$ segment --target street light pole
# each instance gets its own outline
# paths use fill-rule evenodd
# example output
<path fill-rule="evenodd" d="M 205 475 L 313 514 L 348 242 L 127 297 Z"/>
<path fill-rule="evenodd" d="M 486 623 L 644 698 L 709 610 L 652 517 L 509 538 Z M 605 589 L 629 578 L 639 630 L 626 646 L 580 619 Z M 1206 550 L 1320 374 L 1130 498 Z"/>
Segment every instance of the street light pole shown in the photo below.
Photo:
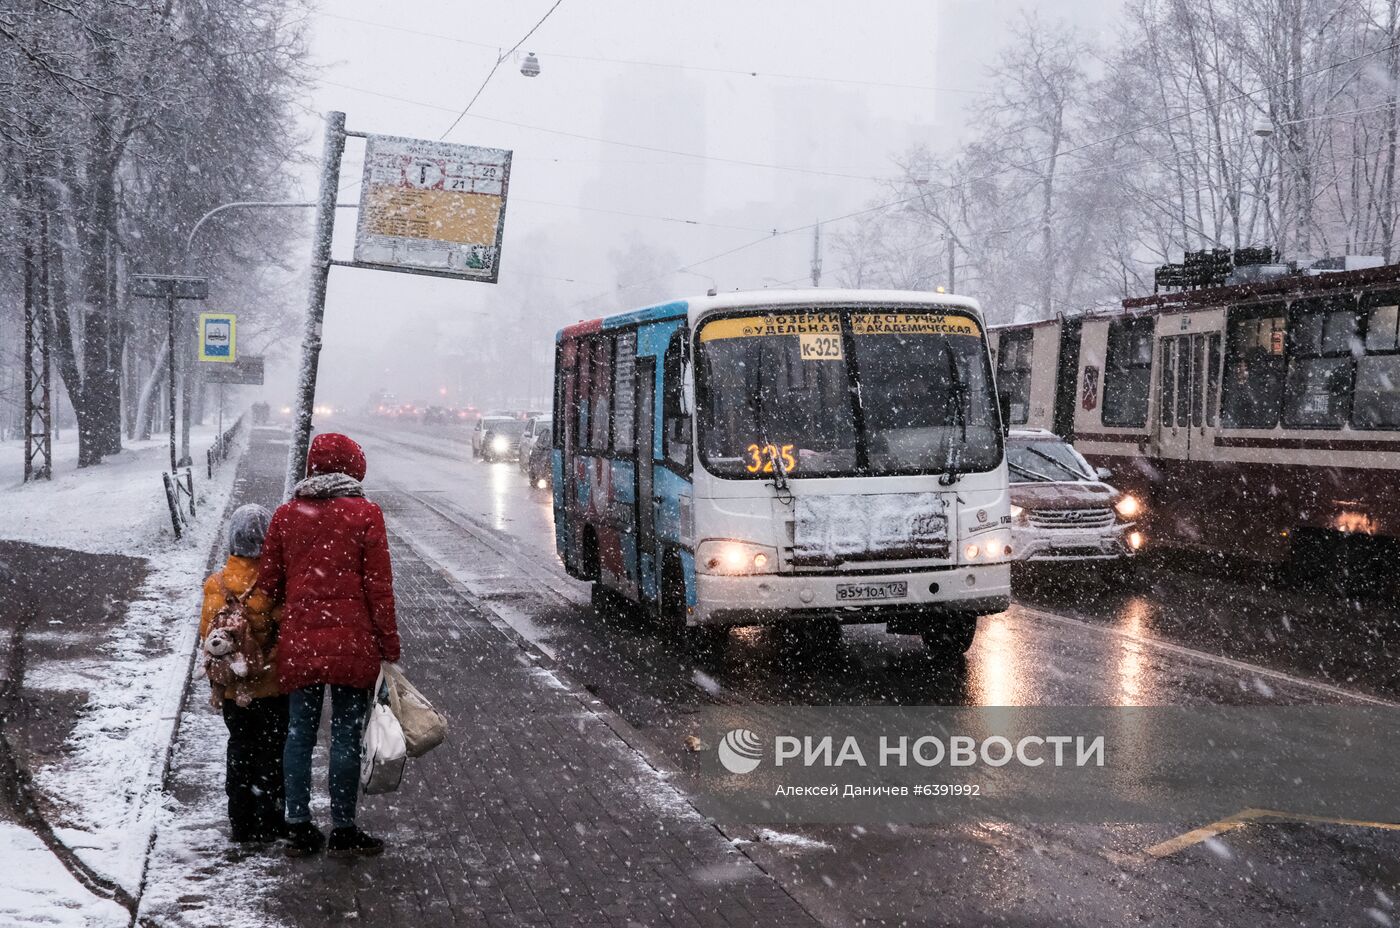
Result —
<path fill-rule="evenodd" d="M 170 473 L 174 475 L 178 465 L 176 443 L 177 418 L 176 331 L 177 324 L 176 299 L 174 289 L 167 289 L 166 295 L 168 323 L 168 348 L 169 432 Z"/>
<path fill-rule="evenodd" d="M 296 485 L 304 476 L 306 456 L 309 448 L 326 295 L 331 258 L 331 250 L 340 166 L 345 144 L 345 113 L 338 111 L 328 113 L 323 148 L 323 159 L 312 248 L 307 313 L 303 340 L 294 428 L 289 447 L 284 496 L 291 499 Z"/>

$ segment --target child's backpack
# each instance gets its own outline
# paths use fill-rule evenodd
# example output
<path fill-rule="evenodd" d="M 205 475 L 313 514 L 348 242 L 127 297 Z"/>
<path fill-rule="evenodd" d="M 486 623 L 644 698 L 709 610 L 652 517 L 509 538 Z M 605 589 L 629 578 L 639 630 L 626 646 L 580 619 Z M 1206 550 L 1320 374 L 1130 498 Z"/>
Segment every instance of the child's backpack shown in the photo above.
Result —
<path fill-rule="evenodd" d="M 218 583 L 225 600 L 224 606 L 211 618 L 209 633 L 219 630 L 226 631 L 237 645 L 236 656 L 241 656 L 248 668 L 262 668 L 264 661 L 261 649 L 252 633 L 247 617 L 247 604 L 256 588 L 253 584 L 242 594 L 235 594 L 226 586 L 222 573 L 218 574 Z M 206 674 L 215 686 L 228 686 L 236 682 L 237 677 L 230 670 L 230 661 L 208 661 L 205 667 Z"/>

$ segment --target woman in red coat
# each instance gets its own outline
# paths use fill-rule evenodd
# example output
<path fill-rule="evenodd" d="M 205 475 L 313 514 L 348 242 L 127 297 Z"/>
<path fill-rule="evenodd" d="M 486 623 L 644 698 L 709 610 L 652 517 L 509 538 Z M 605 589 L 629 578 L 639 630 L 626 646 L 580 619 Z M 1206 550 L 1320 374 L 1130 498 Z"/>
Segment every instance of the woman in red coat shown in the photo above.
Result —
<path fill-rule="evenodd" d="M 355 827 L 363 726 L 381 661 L 397 662 L 400 651 L 392 585 L 392 573 L 384 519 L 380 507 L 364 498 L 361 483 L 366 471 L 366 458 L 357 443 L 342 434 L 326 433 L 312 440 L 307 460 L 307 477 L 296 486 L 294 498 L 277 509 L 268 528 L 259 566 L 259 587 L 285 606 L 279 631 L 278 680 L 282 692 L 290 694 L 290 723 L 284 754 L 286 817 L 289 828 L 289 857 L 317 853 L 326 841 L 310 817 L 311 763 L 327 684 L 330 688 L 332 711 L 329 786 L 333 829 L 327 850 L 332 856 L 367 855 L 382 852 L 383 843 Z"/>

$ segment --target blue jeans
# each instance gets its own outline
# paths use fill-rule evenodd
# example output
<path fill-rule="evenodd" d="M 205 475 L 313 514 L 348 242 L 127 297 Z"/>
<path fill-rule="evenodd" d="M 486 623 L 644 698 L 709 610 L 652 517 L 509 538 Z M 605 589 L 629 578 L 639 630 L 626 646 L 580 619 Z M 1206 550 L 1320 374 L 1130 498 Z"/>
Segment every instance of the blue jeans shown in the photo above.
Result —
<path fill-rule="evenodd" d="M 329 768 L 329 788 L 332 824 L 337 828 L 354 825 L 359 787 L 362 731 L 370 702 L 371 690 L 331 684 L 332 723 Z M 325 688 L 324 684 L 316 684 L 291 692 L 289 699 L 289 728 L 284 751 L 284 769 L 286 820 L 289 824 L 310 822 L 311 765 L 321 717 Z"/>

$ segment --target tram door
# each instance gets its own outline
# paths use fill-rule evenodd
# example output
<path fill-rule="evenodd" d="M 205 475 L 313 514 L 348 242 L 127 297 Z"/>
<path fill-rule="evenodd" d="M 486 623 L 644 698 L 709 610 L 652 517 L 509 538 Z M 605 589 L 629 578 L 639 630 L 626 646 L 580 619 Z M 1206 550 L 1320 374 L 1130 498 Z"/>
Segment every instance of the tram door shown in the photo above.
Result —
<path fill-rule="evenodd" d="M 1159 452 L 1163 458 L 1183 460 L 1208 458 L 1208 447 L 1213 443 L 1218 422 L 1221 364 L 1221 332 L 1206 332 L 1170 336 L 1159 339 L 1157 427 Z"/>

